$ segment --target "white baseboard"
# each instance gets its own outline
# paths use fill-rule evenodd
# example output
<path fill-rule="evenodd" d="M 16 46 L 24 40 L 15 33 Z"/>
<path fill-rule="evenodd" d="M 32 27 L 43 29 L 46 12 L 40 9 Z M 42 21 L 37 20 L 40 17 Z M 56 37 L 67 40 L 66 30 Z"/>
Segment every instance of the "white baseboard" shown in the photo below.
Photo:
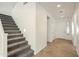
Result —
<path fill-rule="evenodd" d="M 46 44 L 45 46 L 38 50 L 34 52 L 34 56 L 35 55 L 38 53 L 48 45 Z"/>

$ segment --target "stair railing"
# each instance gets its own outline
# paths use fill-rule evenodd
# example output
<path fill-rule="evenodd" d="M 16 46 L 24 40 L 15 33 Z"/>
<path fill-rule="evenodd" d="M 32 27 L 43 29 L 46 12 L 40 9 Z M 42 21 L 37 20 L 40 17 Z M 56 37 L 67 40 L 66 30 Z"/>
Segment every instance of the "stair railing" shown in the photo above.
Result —
<path fill-rule="evenodd" d="M 4 31 L 1 20 L 0 18 L 0 57 L 7 57 L 7 33 L 4 33 Z"/>

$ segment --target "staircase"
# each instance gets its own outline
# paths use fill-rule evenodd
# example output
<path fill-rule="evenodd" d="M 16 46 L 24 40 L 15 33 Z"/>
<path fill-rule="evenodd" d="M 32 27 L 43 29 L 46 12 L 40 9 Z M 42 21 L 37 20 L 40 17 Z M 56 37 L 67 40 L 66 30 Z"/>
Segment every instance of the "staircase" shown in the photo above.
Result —
<path fill-rule="evenodd" d="M 30 45 L 28 45 L 28 41 L 25 40 L 25 38 L 21 32 L 16 24 L 11 16 L 0 14 L 0 17 L 2 22 L 3 28 L 5 33 L 8 33 L 7 40 L 8 38 L 7 42 L 8 40 L 7 44 L 8 56 L 9 57 L 30 57 L 34 55 L 34 51 L 32 50 Z"/>

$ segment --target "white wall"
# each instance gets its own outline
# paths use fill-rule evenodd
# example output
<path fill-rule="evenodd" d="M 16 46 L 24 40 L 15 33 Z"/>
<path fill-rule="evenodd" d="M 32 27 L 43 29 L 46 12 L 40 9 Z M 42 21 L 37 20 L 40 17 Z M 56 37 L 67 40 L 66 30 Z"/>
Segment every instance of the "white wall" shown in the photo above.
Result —
<path fill-rule="evenodd" d="M 21 2 L 19 2 L 19 4 L 18 2 L 12 12 L 12 17 L 13 15 L 14 20 L 18 26 L 18 29 L 19 27 L 21 31 L 24 35 L 24 36 L 28 42 L 31 46 L 31 47 L 35 52 L 36 50 L 36 46 L 35 48 L 36 42 L 35 44 L 36 34 L 36 7 L 35 3 L 30 2 L 25 5 Z"/>
<path fill-rule="evenodd" d="M 56 27 L 55 23 L 55 19 L 48 13 L 49 20 L 48 18 L 47 20 L 47 40 L 48 42 L 52 42 L 55 38 L 55 25 Z"/>
<path fill-rule="evenodd" d="M 36 53 L 39 52 L 39 51 L 47 46 L 47 13 L 43 7 L 38 3 L 36 5 Z"/>
<path fill-rule="evenodd" d="M 31 46 L 32 48 L 35 52 L 35 54 L 39 52 L 39 51 L 47 46 L 47 13 L 46 12 L 40 5 L 33 2 L 30 2 L 25 5 L 22 4 L 24 3 L 19 3 L 17 4 L 12 12 L 12 15 L 16 23 L 26 38 L 26 39 Z"/>
<path fill-rule="evenodd" d="M 12 10 L 16 4 L 16 2 L 0 2 L 0 14 L 4 14 L 9 15 L 11 14 Z"/>
<path fill-rule="evenodd" d="M 74 25 L 74 33 L 73 31 L 74 38 L 73 42 L 75 47 L 76 47 L 76 49 L 79 56 L 79 4 L 78 4 L 75 10 L 73 17 L 73 21 L 72 21 Z"/>
<path fill-rule="evenodd" d="M 76 14 L 75 12 L 72 18 L 71 24 L 72 28 L 71 30 L 72 32 L 72 36 L 74 39 L 72 41 L 74 46 L 76 46 L 76 23 L 77 25 L 76 21 L 77 19 L 76 18 Z"/>
<path fill-rule="evenodd" d="M 50 19 L 48 21 L 48 41 L 51 42 L 56 38 L 64 38 L 70 40 L 72 39 L 71 32 L 70 30 L 70 33 L 67 33 L 67 22 L 69 22 L 69 27 L 72 27 L 70 25 L 70 21 L 68 21 L 72 19 L 55 19 L 54 17 L 50 17 Z"/>
<path fill-rule="evenodd" d="M 70 20 L 72 19 L 57 19 L 55 23 L 55 37 L 58 38 L 64 38 L 70 40 L 71 40 L 71 36 L 69 31 L 69 33 L 67 33 L 67 22 L 70 24 L 69 21 Z M 70 25 L 69 25 L 69 26 L 70 26 Z"/>

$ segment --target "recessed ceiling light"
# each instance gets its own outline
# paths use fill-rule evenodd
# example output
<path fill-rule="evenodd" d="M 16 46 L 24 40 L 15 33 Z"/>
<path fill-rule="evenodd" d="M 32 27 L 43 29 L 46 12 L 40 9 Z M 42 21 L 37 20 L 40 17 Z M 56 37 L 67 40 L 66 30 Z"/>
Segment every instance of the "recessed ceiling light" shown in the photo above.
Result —
<path fill-rule="evenodd" d="M 57 6 L 58 8 L 62 6 L 60 5 L 59 3 Z"/>

